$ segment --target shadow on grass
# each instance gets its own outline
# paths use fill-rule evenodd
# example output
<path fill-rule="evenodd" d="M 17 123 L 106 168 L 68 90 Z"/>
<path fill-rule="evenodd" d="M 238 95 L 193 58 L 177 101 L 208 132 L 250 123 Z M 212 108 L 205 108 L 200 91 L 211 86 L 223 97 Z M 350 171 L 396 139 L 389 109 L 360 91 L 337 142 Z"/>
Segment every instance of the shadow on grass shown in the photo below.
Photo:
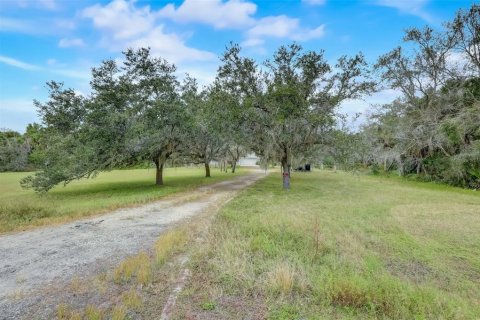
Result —
<path fill-rule="evenodd" d="M 165 185 L 157 186 L 154 182 L 154 175 L 144 170 L 138 171 L 114 171 L 90 180 L 75 181 L 65 187 L 60 185 L 45 194 L 36 194 L 31 191 L 19 190 L 14 178 L 3 186 L 7 195 L 0 199 L 0 233 L 20 229 L 24 230 L 26 227 L 66 222 L 74 219 L 112 210 L 123 207 L 155 201 L 174 193 L 188 191 L 199 186 L 227 180 L 233 178 L 231 174 L 218 173 L 210 178 L 204 178 L 203 171 L 185 169 L 166 172 L 164 179 Z"/>
<path fill-rule="evenodd" d="M 106 196 L 145 194 L 157 194 L 161 195 L 167 191 L 171 191 L 171 189 L 188 188 L 194 187 L 199 185 L 206 181 L 219 181 L 219 179 L 215 179 L 209 180 L 203 177 L 198 177 L 186 176 L 184 177 L 175 177 L 170 180 L 167 178 L 164 185 L 158 186 L 152 181 L 145 180 L 113 182 L 96 182 L 93 184 L 78 185 L 74 188 L 64 187 L 61 186 L 42 196 L 51 197 L 58 199 L 74 197 L 91 196 L 101 197 Z"/>

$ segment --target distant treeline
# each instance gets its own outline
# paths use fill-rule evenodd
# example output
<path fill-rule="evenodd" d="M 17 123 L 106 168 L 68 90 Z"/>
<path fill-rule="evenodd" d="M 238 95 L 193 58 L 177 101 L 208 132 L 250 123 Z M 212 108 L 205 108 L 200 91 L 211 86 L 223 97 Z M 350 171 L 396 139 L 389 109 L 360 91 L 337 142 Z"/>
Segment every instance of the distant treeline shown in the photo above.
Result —
<path fill-rule="evenodd" d="M 43 157 L 42 151 L 44 144 L 42 137 L 43 128 L 38 124 L 34 123 L 27 126 L 24 134 L 8 129 L 0 129 L 0 172 L 5 171 L 23 171 L 32 170 L 41 165 Z"/>

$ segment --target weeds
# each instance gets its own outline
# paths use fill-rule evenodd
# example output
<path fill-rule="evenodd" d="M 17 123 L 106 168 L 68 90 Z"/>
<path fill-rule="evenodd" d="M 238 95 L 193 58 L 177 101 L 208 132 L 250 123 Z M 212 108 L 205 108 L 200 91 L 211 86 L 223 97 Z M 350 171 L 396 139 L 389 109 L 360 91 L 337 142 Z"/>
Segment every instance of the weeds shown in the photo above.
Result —
<path fill-rule="evenodd" d="M 142 252 L 134 256 L 128 258 L 121 262 L 119 266 L 114 270 L 113 278 L 116 283 L 129 282 L 134 277 L 136 277 L 137 283 L 144 285 L 148 284 L 151 280 L 152 276 L 151 271 L 151 262 L 149 257 L 146 252 Z"/>
<path fill-rule="evenodd" d="M 170 255 L 181 248 L 185 244 L 187 240 L 187 235 L 185 229 L 174 229 L 168 231 L 160 236 L 156 242 L 154 246 L 155 257 L 157 265 L 163 264 Z"/>
<path fill-rule="evenodd" d="M 103 311 L 97 307 L 93 305 L 88 305 L 85 309 L 85 318 L 88 320 L 102 320 L 104 317 Z"/>
<path fill-rule="evenodd" d="M 125 306 L 128 308 L 139 311 L 143 307 L 143 303 L 141 299 L 134 288 L 133 290 L 133 288 L 123 294 L 122 296 L 122 300 Z"/>
<path fill-rule="evenodd" d="M 77 312 L 72 310 L 70 306 L 64 303 L 60 304 L 56 307 L 56 318 L 59 320 L 81 320 L 81 314 Z"/>
<path fill-rule="evenodd" d="M 63 303 L 61 304 L 59 304 L 56 308 L 56 312 L 57 318 L 62 320 L 64 319 L 68 319 L 70 315 L 70 309 L 68 305 Z"/>
<path fill-rule="evenodd" d="M 126 319 L 127 315 L 127 309 L 125 306 L 121 305 L 118 305 L 114 307 L 111 314 L 111 320 L 122 320 Z"/>
<path fill-rule="evenodd" d="M 293 290 L 295 278 L 295 272 L 293 268 L 287 263 L 281 263 L 276 266 L 270 273 L 268 278 L 268 282 L 269 286 L 275 291 L 285 295 L 289 294 Z"/>

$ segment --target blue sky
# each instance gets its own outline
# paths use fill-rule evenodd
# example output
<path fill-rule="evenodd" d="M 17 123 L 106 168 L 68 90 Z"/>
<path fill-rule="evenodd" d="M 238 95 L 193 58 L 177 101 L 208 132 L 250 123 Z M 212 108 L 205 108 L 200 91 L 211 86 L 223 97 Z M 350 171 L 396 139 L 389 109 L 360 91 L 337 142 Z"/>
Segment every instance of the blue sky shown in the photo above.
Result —
<path fill-rule="evenodd" d="M 39 121 L 31 100 L 36 99 L 44 101 L 48 95 L 44 83 L 50 80 L 62 81 L 82 94 L 88 95 L 90 68 L 109 58 L 121 58 L 121 51 L 129 47 L 150 46 L 155 55 L 161 56 L 176 64 L 181 75 L 187 72 L 199 79 L 201 83 L 208 83 L 214 77 L 219 55 L 230 41 L 241 43 L 245 53 L 261 61 L 269 56 L 280 45 L 296 41 L 307 49 L 314 50 L 325 49 L 327 59 L 333 63 L 341 54 L 353 54 L 361 50 L 370 62 L 374 62 L 378 56 L 400 44 L 404 29 L 413 26 L 421 27 L 427 24 L 439 29 L 443 22 L 451 19 L 459 8 L 469 8 L 473 0 L 360 0 L 356 1 L 338 0 L 257 1 L 239 0 L 131 1 L 123 0 L 104 1 L 46 0 L 0 0 L 0 127 L 23 131 L 27 123 Z M 341 108 L 347 113 L 364 112 L 371 103 L 383 103 L 393 100 L 396 92 L 385 90 L 361 101 L 347 101 Z"/>

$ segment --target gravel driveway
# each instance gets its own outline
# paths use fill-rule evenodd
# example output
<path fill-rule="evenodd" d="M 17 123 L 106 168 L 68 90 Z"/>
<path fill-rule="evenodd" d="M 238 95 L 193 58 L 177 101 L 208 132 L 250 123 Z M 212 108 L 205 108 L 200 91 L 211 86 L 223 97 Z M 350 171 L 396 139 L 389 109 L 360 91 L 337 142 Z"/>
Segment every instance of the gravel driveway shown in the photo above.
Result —
<path fill-rule="evenodd" d="M 42 228 L 13 234 L 0 236 L 0 319 L 10 319 L 20 317 L 23 308 L 27 307 L 24 300 L 41 299 L 35 292 L 39 292 L 49 286 L 71 280 L 76 275 L 87 275 L 92 274 L 102 268 L 110 268 L 127 256 L 151 248 L 156 239 L 169 225 L 202 212 L 210 206 L 234 195 L 236 191 L 244 188 L 264 176 L 258 172 L 252 173 L 174 196 L 167 199 L 134 208 L 120 209 L 105 215 L 62 225 Z"/>

